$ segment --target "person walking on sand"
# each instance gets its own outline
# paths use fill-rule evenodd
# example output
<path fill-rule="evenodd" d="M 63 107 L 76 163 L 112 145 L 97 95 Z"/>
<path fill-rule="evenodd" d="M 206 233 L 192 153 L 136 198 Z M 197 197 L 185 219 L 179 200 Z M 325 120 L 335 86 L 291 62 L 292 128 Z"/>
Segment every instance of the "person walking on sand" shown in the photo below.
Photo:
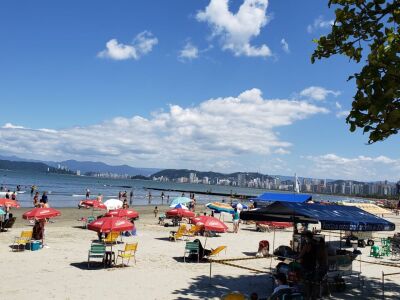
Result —
<path fill-rule="evenodd" d="M 158 208 L 159 207 L 155 206 L 154 213 L 155 218 L 157 218 L 158 214 Z"/>
<path fill-rule="evenodd" d="M 237 208 L 234 209 L 233 220 L 233 231 L 234 233 L 238 233 L 239 225 L 239 214 Z"/>

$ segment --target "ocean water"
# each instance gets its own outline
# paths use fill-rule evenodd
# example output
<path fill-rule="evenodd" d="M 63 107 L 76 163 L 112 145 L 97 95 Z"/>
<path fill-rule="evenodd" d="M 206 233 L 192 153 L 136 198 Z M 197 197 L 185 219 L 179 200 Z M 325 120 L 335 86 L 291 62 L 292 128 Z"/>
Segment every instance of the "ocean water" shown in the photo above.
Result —
<path fill-rule="evenodd" d="M 243 195 L 256 196 L 269 190 L 222 186 L 195 184 L 162 183 L 153 181 L 122 179 L 112 179 L 54 174 L 28 172 L 0 170 L 0 184 L 13 192 L 19 184 L 23 193 L 18 194 L 18 199 L 22 207 L 32 207 L 32 197 L 30 193 L 30 186 L 36 185 L 40 193 L 44 191 L 48 192 L 50 206 L 55 207 L 76 207 L 80 200 L 85 199 L 86 188 L 90 190 L 92 198 L 102 193 L 104 201 L 111 198 L 118 198 L 119 191 L 127 191 L 128 194 L 132 190 L 134 194 L 132 201 L 132 205 L 161 205 L 161 191 L 151 190 L 152 188 L 175 189 L 199 192 L 211 191 L 217 193 L 235 193 Z M 355 200 L 360 201 L 360 198 L 356 199 L 349 197 L 344 197 L 324 195 L 313 195 L 313 199 L 317 201 L 341 201 L 345 200 L 350 201 Z M 227 197 L 197 194 L 196 197 L 198 203 L 207 203 L 213 201 L 221 201 Z M 165 196 L 169 195 L 171 200 L 176 197 L 181 196 L 181 192 L 164 191 Z M 148 202 L 148 197 L 149 190 L 153 196 L 150 204 Z M 166 196 L 163 203 L 166 204 Z M 186 197 L 190 194 L 186 192 Z"/>

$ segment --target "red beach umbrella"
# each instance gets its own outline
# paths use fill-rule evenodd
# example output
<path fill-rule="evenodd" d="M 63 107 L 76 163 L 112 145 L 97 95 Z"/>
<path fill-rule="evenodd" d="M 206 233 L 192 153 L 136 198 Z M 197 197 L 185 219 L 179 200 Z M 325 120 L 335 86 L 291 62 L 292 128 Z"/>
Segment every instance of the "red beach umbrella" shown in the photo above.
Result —
<path fill-rule="evenodd" d="M 186 217 L 190 218 L 195 217 L 195 213 L 186 209 L 180 208 L 176 208 L 166 211 L 166 216 L 169 217 Z"/>
<path fill-rule="evenodd" d="M 103 233 L 116 232 L 129 231 L 133 230 L 134 226 L 134 224 L 123 218 L 117 217 L 104 217 L 96 220 L 89 224 L 88 225 L 88 229 L 94 231 Z"/>
<path fill-rule="evenodd" d="M 19 208 L 20 207 L 19 203 L 15 200 L 3 198 L 0 198 L 0 206 L 6 206 Z"/>
<path fill-rule="evenodd" d="M 192 223 L 196 225 L 203 225 L 205 231 L 224 232 L 228 231 L 228 227 L 223 222 L 216 218 L 209 216 L 198 216 L 200 217 L 191 218 Z"/>
<path fill-rule="evenodd" d="M 134 210 L 124 209 L 119 209 L 115 210 L 112 210 L 105 214 L 105 217 L 124 217 L 130 219 L 135 218 L 135 219 L 139 217 L 139 213 Z"/>
<path fill-rule="evenodd" d="M 96 200 L 83 200 L 81 203 L 81 205 L 89 207 L 97 208 L 102 209 L 107 209 L 107 207 L 101 202 L 95 199 Z"/>
<path fill-rule="evenodd" d="M 24 213 L 23 216 L 24 219 L 35 219 L 39 220 L 42 219 L 46 219 L 56 217 L 61 215 L 61 212 L 53 208 L 35 208 L 31 210 Z"/>

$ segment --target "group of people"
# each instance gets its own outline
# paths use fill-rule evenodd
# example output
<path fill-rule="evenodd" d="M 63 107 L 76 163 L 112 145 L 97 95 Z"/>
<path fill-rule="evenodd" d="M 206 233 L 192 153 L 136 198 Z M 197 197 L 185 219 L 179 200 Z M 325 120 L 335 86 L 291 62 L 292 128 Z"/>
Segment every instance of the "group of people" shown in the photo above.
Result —
<path fill-rule="evenodd" d="M 33 206 L 36 208 L 45 207 L 43 208 L 48 208 L 49 206 L 48 200 L 48 196 L 46 191 L 42 193 L 42 195 L 40 199 L 39 198 L 40 196 L 38 190 L 33 197 Z"/>

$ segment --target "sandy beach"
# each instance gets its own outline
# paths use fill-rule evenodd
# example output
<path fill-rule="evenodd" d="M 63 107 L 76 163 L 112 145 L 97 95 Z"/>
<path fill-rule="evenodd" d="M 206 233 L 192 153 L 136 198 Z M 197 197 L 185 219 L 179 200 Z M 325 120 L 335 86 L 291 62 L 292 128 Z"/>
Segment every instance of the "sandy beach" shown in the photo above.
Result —
<path fill-rule="evenodd" d="M 26 209 L 14 209 L 13 212 L 17 219 L 16 225 L 7 232 L 0 233 L 0 267 L 3 273 L 0 294 L 0 299 L 86 299 L 90 298 L 103 299 L 217 299 L 222 295 L 231 291 L 238 291 L 248 295 L 252 292 L 257 292 L 260 297 L 267 297 L 272 291 L 271 279 L 270 275 L 213 263 L 212 268 L 212 281 L 209 277 L 210 263 L 183 262 L 185 242 L 172 242 L 168 240 L 169 231 L 174 228 L 160 226 L 153 213 L 153 206 L 134 207 L 140 214 L 140 219 L 135 222 L 138 236 L 122 238 L 124 242 L 138 241 L 137 263 L 131 262 L 129 267 L 104 269 L 98 264 L 87 270 L 87 255 L 91 242 L 97 238 L 96 233 L 82 228 L 82 223 L 77 220 L 91 214 L 90 209 L 61 208 L 62 216 L 54 219 L 54 223 L 46 224 L 46 247 L 38 251 L 11 252 L 10 245 L 23 229 L 30 229 L 31 225 L 20 217 Z M 233 258 L 254 257 L 260 240 L 269 240 L 272 249 L 273 232 L 256 232 L 254 224 L 242 225 L 238 234 L 228 233 L 207 240 L 207 248 L 214 248 L 221 245 L 227 245 L 227 251 L 220 254 L 218 258 Z M 400 272 L 400 260 L 392 261 L 390 257 L 383 259 L 376 259 L 368 257 L 370 247 L 362 248 L 362 260 L 374 262 L 385 262 L 398 263 L 398 268 L 366 263 L 362 264 L 362 275 L 365 280 L 363 288 L 353 285 L 343 293 L 334 293 L 332 298 L 341 299 L 359 298 L 376 299 L 381 297 L 380 277 L 383 272 Z M 274 259 L 266 258 L 234 262 L 235 264 L 267 272 L 270 266 L 274 267 L 279 262 Z M 400 275 L 386 278 L 386 292 L 388 299 L 400 297 Z M 292 230 L 276 231 L 275 238 L 275 248 L 279 245 L 289 245 Z M 400 226 L 400 218 L 391 215 L 388 219 Z M 393 232 L 374 234 L 378 238 L 382 236 L 392 236 Z M 359 262 L 353 262 L 353 269 L 359 269 Z M 227 225 L 232 229 L 232 221 L 226 218 Z M 325 240 L 339 240 L 332 235 Z M 123 249 L 122 243 L 113 249 Z M 161 214 L 167 207 L 159 207 Z M 205 238 L 199 237 L 204 242 Z"/>

